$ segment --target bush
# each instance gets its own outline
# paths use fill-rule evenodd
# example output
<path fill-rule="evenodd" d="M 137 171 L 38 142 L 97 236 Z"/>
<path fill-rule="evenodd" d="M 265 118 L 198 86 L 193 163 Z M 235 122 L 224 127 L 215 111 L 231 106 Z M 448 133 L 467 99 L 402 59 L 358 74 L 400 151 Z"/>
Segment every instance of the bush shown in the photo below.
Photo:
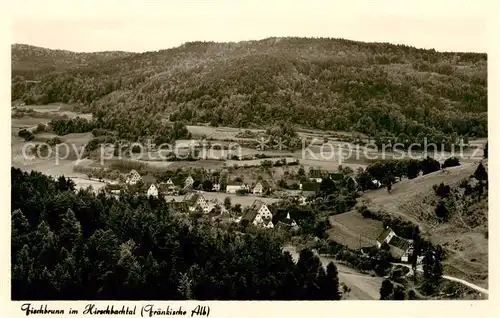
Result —
<path fill-rule="evenodd" d="M 34 139 L 36 137 L 31 133 L 30 133 L 24 137 L 25 141 L 30 141 Z"/>
<path fill-rule="evenodd" d="M 455 157 L 451 157 L 447 159 L 446 159 L 442 165 L 441 168 L 443 169 L 449 167 L 460 166 L 459 158 Z"/>
<path fill-rule="evenodd" d="M 141 151 L 141 146 L 137 145 L 134 145 L 131 150 L 133 154 L 134 153 L 140 153 Z"/>
<path fill-rule="evenodd" d="M 51 146 L 52 146 L 62 143 L 62 140 L 60 138 L 56 137 L 53 138 L 47 141 L 47 144 Z"/>
<path fill-rule="evenodd" d="M 45 131 L 46 127 L 46 125 L 42 123 L 39 123 L 36 128 L 35 131 L 35 133 L 37 133 Z"/>
<path fill-rule="evenodd" d="M 440 170 L 440 165 L 438 161 L 432 158 L 428 157 L 423 160 L 422 160 L 421 164 L 423 175 L 434 172 Z"/>
<path fill-rule="evenodd" d="M 438 185 L 434 185 L 433 188 L 436 194 L 437 195 L 443 198 L 449 196 L 451 189 L 449 185 L 444 185 L 444 183 L 442 183 Z"/>
<path fill-rule="evenodd" d="M 448 219 L 450 212 L 448 208 L 446 206 L 445 202 L 441 200 L 436 207 L 435 212 L 436 216 L 441 219 L 444 220 Z"/>
<path fill-rule="evenodd" d="M 27 138 L 25 137 L 31 133 L 25 129 L 22 129 L 18 132 L 18 136 L 23 138 Z"/>

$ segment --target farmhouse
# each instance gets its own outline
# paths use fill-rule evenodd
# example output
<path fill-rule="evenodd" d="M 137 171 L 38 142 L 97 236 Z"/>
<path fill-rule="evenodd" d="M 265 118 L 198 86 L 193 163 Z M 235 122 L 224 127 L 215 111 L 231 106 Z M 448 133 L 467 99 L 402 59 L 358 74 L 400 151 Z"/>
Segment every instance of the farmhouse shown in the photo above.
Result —
<path fill-rule="evenodd" d="M 217 211 L 217 214 L 223 215 L 224 214 L 228 214 L 229 212 L 224 206 L 224 204 L 219 200 L 215 198 L 208 202 L 209 210 L 211 212 Z"/>
<path fill-rule="evenodd" d="M 169 178 L 166 183 L 165 182 L 167 188 L 171 189 L 175 187 L 175 185 L 171 178 Z"/>
<path fill-rule="evenodd" d="M 184 187 L 187 188 L 191 188 L 193 186 L 194 182 L 194 180 L 190 174 L 185 180 L 184 183 Z"/>
<path fill-rule="evenodd" d="M 210 211 L 210 207 L 209 203 L 204 197 L 204 196 L 197 192 L 191 192 L 184 197 L 183 201 L 186 205 L 189 211 L 192 212 L 196 211 L 199 207 L 204 213 L 209 213 Z"/>
<path fill-rule="evenodd" d="M 249 189 L 248 185 L 244 184 L 228 184 L 226 187 L 226 193 L 236 193 L 237 191 L 246 190 L 248 191 Z"/>
<path fill-rule="evenodd" d="M 212 191 L 216 191 L 216 192 L 220 191 L 220 179 L 219 175 L 207 175 L 209 176 L 204 176 L 203 180 L 209 180 L 211 183 L 212 181 Z"/>
<path fill-rule="evenodd" d="M 303 192 L 314 193 L 319 193 L 320 191 L 320 183 L 312 182 L 307 182 L 299 184 L 299 189 L 303 191 Z"/>
<path fill-rule="evenodd" d="M 321 183 L 324 177 L 328 176 L 328 172 L 321 169 L 315 169 L 311 168 L 309 171 L 309 180 L 312 182 Z"/>
<path fill-rule="evenodd" d="M 176 211 L 187 211 L 188 209 L 187 203 L 182 200 L 184 199 L 169 197 L 171 198 L 165 197 L 165 201 L 167 202 L 167 207 L 168 205 L 169 209 Z"/>
<path fill-rule="evenodd" d="M 127 184 L 134 185 L 138 183 L 140 181 L 142 181 L 142 179 L 139 173 L 135 170 L 131 170 L 127 176 L 126 181 Z"/>
<path fill-rule="evenodd" d="M 380 235 L 377 239 L 377 247 L 380 249 L 384 243 L 389 245 L 390 251 L 392 257 L 403 262 L 408 262 L 410 257 L 413 252 L 413 244 L 412 240 L 408 240 L 397 236 L 391 228 L 387 227 Z"/>
<path fill-rule="evenodd" d="M 260 200 L 255 200 L 251 207 L 250 207 L 242 218 L 242 220 L 245 220 L 254 225 L 263 227 L 268 228 L 273 228 L 274 226 L 272 222 L 272 214 L 268 207 Z"/>
<path fill-rule="evenodd" d="M 263 190 L 264 188 L 262 182 L 258 182 L 253 189 L 252 192 L 255 195 L 261 195 L 263 194 Z"/>
<path fill-rule="evenodd" d="M 291 229 L 298 229 L 298 226 L 296 222 L 291 218 L 289 213 L 287 213 L 286 219 L 278 221 L 276 227 L 281 227 Z"/>
<path fill-rule="evenodd" d="M 147 196 L 149 197 L 153 196 L 154 197 L 158 197 L 158 188 L 155 184 L 151 184 L 147 191 Z"/>

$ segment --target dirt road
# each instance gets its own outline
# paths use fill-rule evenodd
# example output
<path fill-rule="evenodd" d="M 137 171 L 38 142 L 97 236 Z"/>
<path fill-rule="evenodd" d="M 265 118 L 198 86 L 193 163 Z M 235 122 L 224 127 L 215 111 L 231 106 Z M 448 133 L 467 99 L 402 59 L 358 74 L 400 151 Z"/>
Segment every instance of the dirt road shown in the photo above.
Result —
<path fill-rule="evenodd" d="M 478 286 L 474 284 L 459 278 L 445 275 L 444 274 L 441 278 L 460 283 L 486 295 L 490 294 L 489 293 L 487 289 Z M 412 268 L 409 264 L 391 263 L 394 265 L 398 265 L 406 267 L 410 269 L 410 271 L 407 275 L 413 275 Z M 423 272 L 421 265 L 417 268 L 417 272 Z"/>
<path fill-rule="evenodd" d="M 348 267 L 331 258 L 321 256 L 317 255 L 325 268 L 329 263 L 333 261 L 337 267 L 339 279 L 340 282 L 348 286 L 351 290 L 345 299 L 350 300 L 378 300 L 380 296 L 379 292 L 383 277 L 373 277 L 359 272 L 354 269 Z M 294 246 L 287 246 L 282 250 L 290 252 L 294 260 L 297 261 L 299 257 L 299 254 Z"/>

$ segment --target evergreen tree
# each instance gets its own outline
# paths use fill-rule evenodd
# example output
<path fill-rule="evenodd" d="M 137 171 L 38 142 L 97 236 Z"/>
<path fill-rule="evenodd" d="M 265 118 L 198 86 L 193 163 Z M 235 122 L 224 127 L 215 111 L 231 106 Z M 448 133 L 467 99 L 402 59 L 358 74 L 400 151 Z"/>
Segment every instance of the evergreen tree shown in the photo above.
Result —
<path fill-rule="evenodd" d="M 62 225 L 58 235 L 59 235 L 60 242 L 61 246 L 71 249 L 75 245 L 82 239 L 82 232 L 80 222 L 76 218 L 74 212 L 69 208 L 66 213 L 62 218 Z"/>
<path fill-rule="evenodd" d="M 488 175 L 485 168 L 484 167 L 482 163 L 479 163 L 479 164 L 474 173 L 474 177 L 478 180 L 483 181 L 487 181 L 488 179 Z"/>
<path fill-rule="evenodd" d="M 339 284 L 338 271 L 334 263 L 330 262 L 327 266 L 326 271 L 326 275 L 322 283 L 322 288 L 325 300 L 341 300 L 341 294 L 339 288 Z"/>
<path fill-rule="evenodd" d="M 382 283 L 380 290 L 380 300 L 390 300 L 392 299 L 393 291 L 393 285 L 391 281 L 387 279 L 385 279 Z"/>

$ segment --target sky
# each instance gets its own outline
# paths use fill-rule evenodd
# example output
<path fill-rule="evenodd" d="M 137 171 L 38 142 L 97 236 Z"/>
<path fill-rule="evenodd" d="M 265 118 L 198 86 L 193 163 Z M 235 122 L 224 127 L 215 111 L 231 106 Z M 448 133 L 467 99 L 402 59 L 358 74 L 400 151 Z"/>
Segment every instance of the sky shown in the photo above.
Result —
<path fill-rule="evenodd" d="M 171 48 L 190 41 L 214 41 L 218 42 L 256 40 L 274 36 L 325 37 L 342 38 L 370 42 L 387 42 L 415 46 L 421 48 L 433 48 L 439 51 L 487 52 L 491 42 L 491 14 L 498 11 L 498 4 L 493 0 L 327 0 L 323 1 L 317 0 L 231 0 L 137 0 L 43 0 L 27 1 L 19 0 L 11 4 L 11 43 L 23 43 L 55 49 L 64 49 L 81 52 L 116 50 L 139 52 Z"/>

